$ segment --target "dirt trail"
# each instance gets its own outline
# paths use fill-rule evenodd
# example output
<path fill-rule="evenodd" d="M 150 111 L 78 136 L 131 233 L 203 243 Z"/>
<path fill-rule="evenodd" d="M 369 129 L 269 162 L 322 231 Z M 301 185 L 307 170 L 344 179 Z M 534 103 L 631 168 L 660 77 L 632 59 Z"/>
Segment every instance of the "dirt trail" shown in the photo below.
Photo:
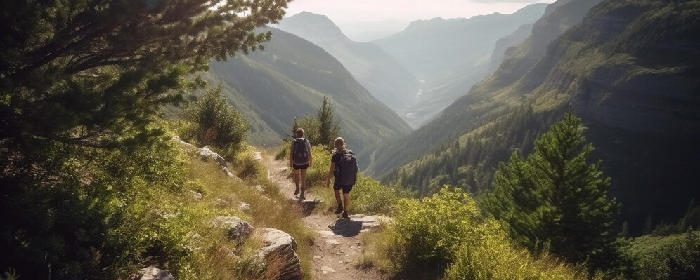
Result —
<path fill-rule="evenodd" d="M 357 266 L 362 256 L 361 235 L 365 232 L 378 225 L 376 217 L 360 215 L 351 215 L 349 219 L 340 219 L 335 215 L 326 211 L 311 212 L 316 199 L 312 190 L 306 193 L 306 201 L 300 202 L 300 207 L 306 210 L 307 215 L 303 220 L 306 226 L 317 234 L 315 238 L 312 253 L 313 258 L 311 275 L 314 279 L 355 280 L 378 280 L 383 279 L 380 273 L 374 269 L 362 269 Z M 283 195 L 291 200 L 298 200 L 293 194 L 295 187 L 290 175 L 291 169 L 287 166 L 288 160 L 278 161 L 270 156 L 265 156 L 265 162 L 267 166 L 269 179 L 278 184 Z"/>

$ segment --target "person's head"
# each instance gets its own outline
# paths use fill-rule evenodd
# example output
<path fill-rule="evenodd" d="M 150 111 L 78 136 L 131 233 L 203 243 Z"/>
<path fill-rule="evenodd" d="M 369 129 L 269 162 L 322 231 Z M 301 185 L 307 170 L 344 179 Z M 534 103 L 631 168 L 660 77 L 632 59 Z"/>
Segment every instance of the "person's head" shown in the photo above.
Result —
<path fill-rule="evenodd" d="M 300 138 L 304 137 L 304 130 L 302 128 L 298 128 L 295 132 L 295 134 L 296 138 Z"/>
<path fill-rule="evenodd" d="M 338 151 L 344 150 L 346 146 L 346 144 L 343 138 L 339 137 L 337 137 L 334 142 L 334 148 Z"/>

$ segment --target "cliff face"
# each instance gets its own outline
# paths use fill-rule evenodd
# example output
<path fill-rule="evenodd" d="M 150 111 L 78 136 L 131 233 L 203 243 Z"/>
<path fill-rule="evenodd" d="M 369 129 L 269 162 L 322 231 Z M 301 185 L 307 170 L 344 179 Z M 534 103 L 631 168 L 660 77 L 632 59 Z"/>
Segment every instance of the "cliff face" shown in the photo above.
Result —
<path fill-rule="evenodd" d="M 621 5 L 616 1 L 608 1 L 595 8 L 586 20 L 556 41 L 551 47 L 547 55 L 523 78 L 521 92 L 535 92 L 537 101 L 544 104 L 552 97 L 551 93 L 562 94 L 569 97 L 573 110 L 588 121 L 600 123 L 611 127 L 663 136 L 684 135 L 698 135 L 700 129 L 697 114 L 700 110 L 700 37 L 696 35 L 700 28 L 697 16 L 682 11 L 691 11 L 699 4 L 690 2 L 677 4 L 667 3 L 663 1 L 638 1 L 633 4 Z"/>

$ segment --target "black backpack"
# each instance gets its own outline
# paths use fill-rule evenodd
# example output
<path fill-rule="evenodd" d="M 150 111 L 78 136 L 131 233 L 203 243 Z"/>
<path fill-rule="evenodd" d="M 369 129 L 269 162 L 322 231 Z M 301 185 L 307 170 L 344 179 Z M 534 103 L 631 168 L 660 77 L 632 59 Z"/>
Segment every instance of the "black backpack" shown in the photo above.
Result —
<path fill-rule="evenodd" d="M 293 162 L 296 164 L 307 164 L 309 161 L 310 155 L 309 157 L 310 152 L 308 148 L 308 140 L 304 138 L 298 138 L 293 140 L 292 144 L 293 150 Z"/>
<path fill-rule="evenodd" d="M 345 150 L 341 156 L 339 161 L 336 165 L 335 175 L 336 181 L 336 185 L 345 186 L 354 185 L 356 181 L 358 170 L 357 162 L 356 158 L 351 150 Z"/>

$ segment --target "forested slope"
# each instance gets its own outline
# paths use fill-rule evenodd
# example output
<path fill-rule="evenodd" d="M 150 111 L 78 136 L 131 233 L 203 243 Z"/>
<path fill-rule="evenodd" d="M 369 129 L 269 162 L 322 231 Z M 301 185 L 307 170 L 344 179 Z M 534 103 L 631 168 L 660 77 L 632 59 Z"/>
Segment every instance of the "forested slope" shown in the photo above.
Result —
<path fill-rule="evenodd" d="M 557 8 L 552 14 L 536 23 L 531 37 L 520 45 L 508 51 L 504 62 L 495 74 L 475 86 L 469 93 L 447 108 L 438 119 L 413 133 L 396 147 L 414 146 L 416 150 L 434 150 L 429 155 L 413 161 L 386 178 L 429 194 L 430 189 L 445 183 L 471 188 L 475 191 L 489 188 L 493 169 L 498 161 L 504 161 L 512 148 L 520 148 L 527 152 L 531 140 L 569 108 L 582 118 L 589 128 L 586 135 L 598 150 L 594 155 L 604 161 L 604 171 L 614 179 L 611 192 L 623 205 L 623 219 L 629 220 L 632 231 L 638 231 L 648 219 L 652 222 L 677 219 L 687 207 L 692 197 L 699 196 L 692 173 L 700 166 L 700 151 L 695 143 L 700 137 L 700 74 L 700 41 L 696 35 L 700 30 L 700 1 L 677 2 L 656 0 L 640 1 L 608 0 L 593 8 L 580 23 L 552 41 L 551 31 L 574 25 L 582 7 L 592 6 L 592 2 L 574 0 Z M 372 170 L 377 174 L 384 174 L 392 167 L 411 157 L 403 149 L 388 147 L 377 152 Z M 427 143 L 442 145 L 439 149 Z"/>

